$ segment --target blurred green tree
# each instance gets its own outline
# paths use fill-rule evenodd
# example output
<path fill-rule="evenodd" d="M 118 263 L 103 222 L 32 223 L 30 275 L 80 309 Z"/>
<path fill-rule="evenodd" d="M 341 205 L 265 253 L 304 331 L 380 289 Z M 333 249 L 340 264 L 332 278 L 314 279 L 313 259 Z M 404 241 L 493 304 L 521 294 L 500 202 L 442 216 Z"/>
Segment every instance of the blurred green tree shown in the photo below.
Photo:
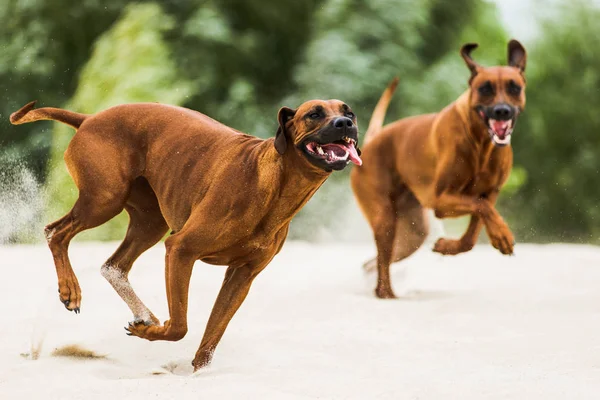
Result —
<path fill-rule="evenodd" d="M 2 135 L 0 150 L 0 163 L 16 158 L 30 165 L 38 179 L 43 179 L 52 138 L 48 133 L 50 122 L 13 127 L 8 121 L 8 115 L 28 102 L 37 98 L 42 105 L 61 105 L 72 96 L 77 85 L 79 71 L 90 55 L 93 43 L 116 19 L 128 1 L 124 0 L 80 0 L 76 2 L 69 0 L 2 0 L 0 4 L 0 91 L 4 99 L 0 103 L 0 128 Z"/>
<path fill-rule="evenodd" d="M 296 66 L 302 62 L 305 48 L 310 41 L 314 30 L 313 15 L 318 2 L 314 0 L 287 2 L 276 0 L 205 0 L 200 2 L 185 15 L 179 15 L 177 8 L 172 11 L 181 17 L 181 24 L 166 35 L 174 53 L 176 62 L 184 76 L 195 83 L 196 90 L 184 105 L 196 109 L 234 128 L 262 137 L 272 136 L 276 130 L 276 117 L 281 98 L 296 90 L 292 77 Z"/>
<path fill-rule="evenodd" d="M 475 55 L 481 63 L 504 63 L 506 37 L 493 4 L 483 0 L 426 0 L 419 2 L 404 0 L 337 0 L 290 2 L 274 0 L 175 0 L 134 4 L 126 8 L 126 0 L 83 0 L 75 4 L 66 0 L 9 0 L 0 5 L 0 41 L 7 49 L 0 57 L 0 89 L 11 95 L 0 109 L 3 117 L 34 97 L 43 105 L 63 105 L 79 111 L 93 113 L 117 103 L 137 101 L 157 101 L 184 105 L 205 113 L 233 127 L 258 136 L 269 137 L 276 131 L 276 112 L 283 105 L 294 107 L 309 98 L 339 98 L 348 102 L 358 114 L 361 127 L 366 127 L 372 109 L 388 81 L 395 75 L 401 76 L 401 85 L 388 114 L 388 121 L 412 114 L 436 111 L 456 98 L 467 86 L 468 72 L 457 52 L 462 42 L 477 41 L 483 46 Z M 43 133 L 49 125 L 42 123 L 16 128 L 6 125 L 6 118 L 2 118 L 1 127 L 6 129 L 4 152 L 34 159 L 41 177 L 51 138 L 54 140 L 49 184 L 52 219 L 65 212 L 76 196 L 75 189 L 63 166 L 62 153 L 73 132 L 69 128 L 56 127 L 53 136 Z M 325 222 L 317 204 L 336 204 L 351 202 L 346 173 L 335 175 L 292 227 L 292 235 L 306 236 L 294 228 L 310 220 L 322 224 L 340 216 L 331 212 Z M 124 220 L 120 222 L 91 236 L 95 238 L 119 238 Z M 522 179 L 521 173 L 512 186 L 516 188 Z"/>
<path fill-rule="evenodd" d="M 66 108 L 85 113 L 94 113 L 118 104 L 136 102 L 161 102 L 171 104 L 182 104 L 192 91 L 192 84 L 181 77 L 171 55 L 168 47 L 162 36 L 163 32 L 172 28 L 175 22 L 173 18 L 164 13 L 156 3 L 141 3 L 127 6 L 122 15 L 114 26 L 100 37 L 94 46 L 91 57 L 82 70 L 77 90 Z M 54 129 L 50 175 L 48 181 L 50 203 L 49 220 L 54 220 L 65 214 L 73 205 L 77 197 L 77 190 L 64 165 L 63 154 L 73 135 L 73 129 L 57 122 Z M 98 240 L 119 239 L 124 236 L 127 219 L 125 212 L 99 229 L 94 229 L 79 236 L 83 239 L 94 239 Z"/>
<path fill-rule="evenodd" d="M 527 181 L 514 196 L 502 199 L 520 239 L 526 241 L 600 242 L 600 188 L 597 184 L 600 174 L 600 136 L 597 131 L 600 124 L 600 71 L 598 67 L 600 63 L 600 8 L 588 2 L 575 0 L 567 4 L 559 5 L 542 26 L 538 41 L 528 54 L 527 79 L 527 104 L 518 126 L 513 142 L 515 161 L 527 171 Z"/>
<path fill-rule="evenodd" d="M 477 54 L 479 61 L 496 63 L 500 59 L 505 62 L 506 45 L 507 37 L 496 15 L 496 8 L 493 4 L 479 0 L 459 0 L 451 2 L 443 0 L 430 0 L 419 2 L 404 0 L 375 0 L 367 2 L 352 0 L 328 0 L 317 13 L 315 20 L 315 36 L 308 48 L 305 61 L 297 70 L 295 78 L 299 90 L 293 96 L 296 102 L 305 97 L 333 97 L 343 99 L 349 102 L 358 115 L 363 127 L 367 125 L 372 109 L 392 76 L 400 76 L 401 84 L 388 113 L 388 120 L 394 120 L 402 116 L 439 110 L 460 95 L 467 87 L 468 71 L 458 53 L 461 44 L 468 41 L 480 43 L 482 48 Z M 437 86 L 431 83 L 432 78 L 436 79 Z"/>

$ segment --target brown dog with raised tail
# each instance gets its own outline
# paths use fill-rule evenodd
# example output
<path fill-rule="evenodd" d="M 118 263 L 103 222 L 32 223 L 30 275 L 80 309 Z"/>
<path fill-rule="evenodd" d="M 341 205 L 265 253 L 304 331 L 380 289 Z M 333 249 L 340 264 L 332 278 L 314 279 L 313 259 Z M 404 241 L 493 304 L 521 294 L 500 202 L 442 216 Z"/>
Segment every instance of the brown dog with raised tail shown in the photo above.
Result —
<path fill-rule="evenodd" d="M 441 238 L 437 241 L 433 250 L 448 256 L 472 250 L 482 226 L 486 227 L 491 244 L 503 254 L 513 254 L 514 236 L 495 208 L 499 191 L 508 178 L 512 166 L 513 156 L 510 141 L 517 118 L 525 107 L 525 83 L 526 51 L 518 41 L 512 39 L 508 45 L 508 66 L 481 67 L 470 56 L 477 44 L 465 44 L 460 52 L 470 71 L 469 89 L 454 102 L 438 113 L 409 117 L 382 127 L 386 111 L 397 83 L 393 81 L 383 94 L 374 111 L 364 142 L 364 166 L 351 172 L 351 182 L 357 200 L 373 231 L 377 249 L 377 257 L 364 265 L 367 270 L 377 268 L 378 280 L 375 292 L 379 298 L 395 298 L 389 275 L 390 264 L 410 256 L 424 243 L 429 229 L 425 209 L 433 209 L 438 218 L 457 217 L 470 214 L 471 219 L 466 232 L 459 240 Z"/>
<path fill-rule="evenodd" d="M 343 170 L 350 161 L 360 166 L 356 117 L 347 105 L 337 100 L 304 102 L 296 111 L 284 106 L 278 113 L 279 128 L 275 138 L 264 140 L 234 130 L 198 112 L 179 107 L 149 103 L 121 105 L 93 115 L 86 115 L 55 108 L 35 108 L 32 102 L 10 116 L 11 123 L 18 124 L 46 119 L 60 121 L 77 129 L 65 153 L 66 165 L 79 190 L 79 197 L 69 214 L 45 227 L 46 237 L 56 265 L 60 299 L 68 310 L 80 312 L 81 291 L 67 254 L 69 242 L 78 233 L 105 223 L 125 209 L 131 218 L 123 243 L 101 268 L 102 273 L 133 312 L 134 320 L 126 328 L 128 334 L 151 340 L 178 341 L 186 335 L 189 282 L 195 261 L 228 266 L 221 289 L 207 324 L 203 339 L 192 363 L 196 370 L 208 364 L 229 322 L 244 300 L 254 279 L 281 249 L 291 220 L 324 182 L 333 170 Z M 136 295 L 128 280 L 128 275 L 135 260 L 163 237 L 169 229 L 173 232 L 166 240 L 166 292 L 170 318 L 162 324 Z"/>

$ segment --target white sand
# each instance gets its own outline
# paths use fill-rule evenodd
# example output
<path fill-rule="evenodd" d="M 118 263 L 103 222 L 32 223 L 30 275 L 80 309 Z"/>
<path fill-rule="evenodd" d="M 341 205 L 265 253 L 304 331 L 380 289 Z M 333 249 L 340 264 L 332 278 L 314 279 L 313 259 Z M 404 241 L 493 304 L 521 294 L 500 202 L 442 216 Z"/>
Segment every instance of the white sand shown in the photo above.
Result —
<path fill-rule="evenodd" d="M 516 257 L 504 257 L 488 246 L 479 246 L 469 254 L 446 258 L 422 249 L 414 258 L 392 269 L 396 292 L 405 295 L 403 300 L 381 301 L 372 296 L 374 276 L 364 276 L 359 265 L 374 252 L 372 245 L 342 244 L 313 245 L 290 241 L 256 281 L 246 302 L 230 324 L 209 368 L 191 376 L 191 363 L 225 269 L 198 263 L 191 282 L 188 336 L 178 343 L 152 342 L 126 336 L 124 329 L 131 313 L 98 271 L 117 244 L 72 244 L 71 257 L 83 291 L 82 314 L 68 313 L 58 299 L 56 278 L 51 256 L 45 246 L 0 246 L 2 274 L 0 281 L 0 399 L 218 399 L 241 398 L 280 399 L 599 399 L 600 391 L 600 247 L 559 245 L 539 246 L 518 244 Z M 163 245 L 157 246 L 142 256 L 130 276 L 137 293 L 161 320 L 168 318 L 163 275 Z M 102 360 L 78 360 L 50 356 L 55 348 L 74 343 L 109 357 Z M 34 362 L 19 355 L 44 339 L 40 358 Z M 166 372 L 161 366 L 166 366 L 175 373 Z"/>

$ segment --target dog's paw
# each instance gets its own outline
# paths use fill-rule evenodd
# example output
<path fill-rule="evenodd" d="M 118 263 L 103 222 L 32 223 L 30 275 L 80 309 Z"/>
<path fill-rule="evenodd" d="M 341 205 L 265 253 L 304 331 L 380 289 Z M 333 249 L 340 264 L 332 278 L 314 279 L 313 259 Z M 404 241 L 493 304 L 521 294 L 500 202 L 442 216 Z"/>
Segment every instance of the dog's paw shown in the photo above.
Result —
<path fill-rule="evenodd" d="M 473 247 L 472 245 L 464 243 L 462 240 L 457 240 L 441 238 L 436 241 L 432 251 L 445 255 L 456 255 L 465 252 L 470 251 Z"/>
<path fill-rule="evenodd" d="M 127 336 L 134 336 L 146 339 L 151 340 L 148 334 L 148 327 L 156 327 L 158 326 L 141 319 L 136 319 L 136 320 L 129 322 L 125 328 Z"/>
<path fill-rule="evenodd" d="M 59 299 L 63 304 L 67 310 L 75 312 L 76 314 L 80 313 L 81 301 L 82 297 L 81 294 L 81 290 L 76 277 L 74 276 L 69 279 L 59 279 L 59 286 L 58 291 L 59 295 Z"/>
<path fill-rule="evenodd" d="M 177 341 L 183 338 L 187 332 L 187 327 L 181 327 L 177 328 L 172 326 L 169 320 L 165 321 L 165 325 L 157 325 L 150 321 L 139 320 L 131 322 L 125 328 L 127 335 L 139 337 L 151 341 L 159 340 L 172 341 Z"/>
<path fill-rule="evenodd" d="M 500 232 L 488 233 L 491 245 L 505 255 L 513 255 L 514 252 L 515 240 L 514 236 L 507 227 L 506 229 Z"/>
<path fill-rule="evenodd" d="M 145 326 L 159 326 L 161 325 L 159 320 L 153 315 L 150 316 L 146 318 L 144 318 L 136 317 L 133 321 L 129 322 L 129 325 L 136 325 L 141 324 Z"/>
<path fill-rule="evenodd" d="M 160 326 L 161 324 L 159 320 L 150 310 L 146 310 L 142 315 L 134 315 L 134 320 L 129 323 L 130 325 L 133 324 L 142 324 L 146 326 Z"/>
<path fill-rule="evenodd" d="M 375 290 L 375 294 L 378 298 L 383 299 L 395 299 L 397 298 L 394 293 L 391 287 L 377 287 Z"/>
<path fill-rule="evenodd" d="M 210 365 L 214 354 L 214 349 L 212 350 L 199 350 L 196 355 L 192 363 L 194 374 L 200 370 L 205 368 Z"/>

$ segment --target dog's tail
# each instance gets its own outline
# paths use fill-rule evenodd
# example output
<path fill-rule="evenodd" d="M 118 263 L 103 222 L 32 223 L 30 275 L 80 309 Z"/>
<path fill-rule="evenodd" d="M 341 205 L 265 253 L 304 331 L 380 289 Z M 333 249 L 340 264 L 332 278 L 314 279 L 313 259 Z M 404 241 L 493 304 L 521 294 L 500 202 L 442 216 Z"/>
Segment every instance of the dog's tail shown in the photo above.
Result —
<path fill-rule="evenodd" d="M 62 109 L 49 107 L 34 109 L 36 101 L 32 101 L 10 115 L 10 122 L 15 125 L 32 122 L 40 120 L 55 120 L 69 125 L 76 129 L 82 124 L 89 115 L 77 113 Z"/>
<path fill-rule="evenodd" d="M 381 131 L 385 117 L 389 104 L 399 82 L 399 78 L 395 77 L 389 84 L 383 93 L 374 110 L 366 133 L 363 140 L 363 144 L 367 143 Z"/>

